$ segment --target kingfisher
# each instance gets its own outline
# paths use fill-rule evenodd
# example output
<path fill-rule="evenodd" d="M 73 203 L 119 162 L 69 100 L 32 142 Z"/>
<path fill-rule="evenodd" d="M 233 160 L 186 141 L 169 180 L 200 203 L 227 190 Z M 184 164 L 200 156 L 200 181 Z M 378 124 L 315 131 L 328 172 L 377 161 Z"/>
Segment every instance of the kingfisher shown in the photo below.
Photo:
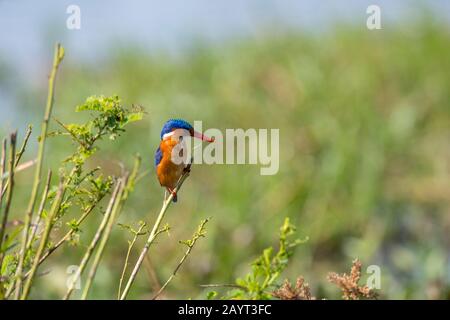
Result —
<path fill-rule="evenodd" d="M 173 162 L 172 155 L 173 150 L 183 142 L 184 137 L 192 137 L 197 138 L 203 141 L 214 142 L 214 138 L 210 138 L 194 130 L 191 124 L 184 120 L 180 119 L 169 119 L 163 126 L 160 136 L 160 144 L 156 151 L 154 160 L 155 164 L 157 177 L 161 186 L 166 188 L 169 193 L 173 195 L 173 202 L 177 202 L 177 196 L 174 190 L 179 180 L 187 168 L 187 165 L 185 161 L 179 161 Z M 184 151 L 180 147 L 181 153 Z M 183 158 L 183 153 L 179 155 Z M 179 164 L 175 162 L 181 162 Z"/>

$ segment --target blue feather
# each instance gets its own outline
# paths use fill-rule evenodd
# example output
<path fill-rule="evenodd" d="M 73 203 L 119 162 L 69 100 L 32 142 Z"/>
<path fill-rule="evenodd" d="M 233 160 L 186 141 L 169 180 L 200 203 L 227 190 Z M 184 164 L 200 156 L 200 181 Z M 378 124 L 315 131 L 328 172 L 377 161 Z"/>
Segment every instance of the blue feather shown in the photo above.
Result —
<path fill-rule="evenodd" d="M 158 147 L 155 153 L 154 162 L 155 160 L 155 167 L 157 167 L 161 161 L 162 159 L 162 152 L 160 148 L 161 147 Z"/>
<path fill-rule="evenodd" d="M 186 121 L 181 119 L 169 119 L 164 125 L 161 132 L 160 137 L 162 141 L 164 135 L 176 129 L 185 129 L 189 131 L 193 130 L 193 126 Z"/>

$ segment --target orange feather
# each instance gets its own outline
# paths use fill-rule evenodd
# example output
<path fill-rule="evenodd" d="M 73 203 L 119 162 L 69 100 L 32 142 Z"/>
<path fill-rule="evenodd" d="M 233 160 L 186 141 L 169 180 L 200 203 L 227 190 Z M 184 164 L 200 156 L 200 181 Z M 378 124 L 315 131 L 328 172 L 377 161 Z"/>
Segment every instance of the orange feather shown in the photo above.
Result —
<path fill-rule="evenodd" d="M 160 147 L 162 154 L 162 158 L 156 169 L 158 179 L 161 185 L 162 186 L 174 189 L 178 181 L 182 175 L 186 164 L 176 164 L 171 161 L 172 152 L 173 148 L 177 145 L 177 141 L 171 139 L 161 140 Z"/>

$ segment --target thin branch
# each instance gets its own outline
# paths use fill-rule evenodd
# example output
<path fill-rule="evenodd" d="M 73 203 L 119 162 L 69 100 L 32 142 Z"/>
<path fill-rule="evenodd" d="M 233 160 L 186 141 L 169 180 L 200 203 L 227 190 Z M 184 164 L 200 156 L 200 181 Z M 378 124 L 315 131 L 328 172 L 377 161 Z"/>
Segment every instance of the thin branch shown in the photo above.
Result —
<path fill-rule="evenodd" d="M 57 119 L 53 117 L 53 120 L 59 124 L 62 128 L 66 130 L 68 134 L 70 134 L 73 139 L 79 143 L 79 144 L 87 149 L 90 148 L 83 141 L 79 140 L 77 136 L 65 125 L 60 121 Z"/>
<path fill-rule="evenodd" d="M 39 265 L 41 264 L 54 252 L 63 244 L 71 238 L 76 231 L 75 229 L 71 228 L 61 239 L 49 248 L 47 250 L 42 256 L 39 261 Z M 89 207 L 85 209 L 82 215 L 75 223 L 76 226 L 80 226 L 82 223 L 90 214 L 95 208 L 100 201 L 104 198 L 105 194 L 101 195 L 101 197 L 97 198 L 95 202 L 90 205 Z M 5 294 L 5 298 L 8 298 L 11 294 L 15 286 L 10 286 Z M 65 185 L 67 185 L 73 178 L 74 174 L 74 170 L 72 170 L 68 178 L 66 178 Z M 25 279 L 30 275 L 30 270 L 23 275 L 23 279 Z"/>
<path fill-rule="evenodd" d="M 14 187 L 14 175 L 15 153 L 17 132 L 13 132 L 15 133 L 10 134 L 10 142 L 9 165 L 9 169 L 10 173 L 8 181 L 9 185 L 7 194 L 6 199 L 5 210 L 4 208 L 3 216 L 0 233 L 0 267 L 1 267 L 3 263 L 4 253 L 1 249 L 2 249 L 3 242 L 5 235 L 5 231 L 11 204 Z"/>
<path fill-rule="evenodd" d="M 29 161 L 21 166 L 19 166 L 19 163 L 25 150 L 27 144 L 32 131 L 32 127 L 30 124 L 27 129 L 21 148 L 17 154 L 16 153 L 15 170 L 17 172 L 24 170 L 30 166 L 31 166 L 35 163 L 29 164 L 30 161 Z M 8 185 L 8 181 L 4 187 L 0 188 L 2 197 L 5 192 Z M 6 179 L 8 176 L 4 173 L 6 172 L 2 172 L 0 175 L 1 179 Z"/>
<path fill-rule="evenodd" d="M 34 227 L 32 229 L 28 240 L 29 240 L 27 244 L 26 249 L 27 250 L 32 246 L 34 237 L 35 237 L 38 228 L 41 220 L 42 218 L 42 214 L 47 200 L 51 182 L 52 175 L 52 171 L 50 170 L 49 169 L 47 176 L 46 184 L 42 196 L 40 205 L 37 214 L 35 222 L 33 224 Z"/>
<path fill-rule="evenodd" d="M 26 248 L 28 241 L 28 237 L 33 213 L 39 190 L 41 179 L 46 140 L 47 136 L 49 120 L 52 113 L 54 102 L 54 92 L 56 75 L 60 64 L 64 56 L 64 50 L 60 44 L 57 44 L 55 48 L 53 64 L 50 76 L 48 82 L 48 93 L 45 113 L 41 129 L 37 159 L 37 164 L 33 184 L 32 190 L 26 214 L 21 246 L 21 251 L 16 272 L 17 279 L 16 286 L 16 299 L 20 296 L 22 284 L 22 276 L 24 260 L 26 255 Z"/>
<path fill-rule="evenodd" d="M 144 267 L 148 278 L 149 283 L 151 286 L 152 292 L 155 292 L 161 288 L 161 284 L 156 273 L 155 267 L 154 266 L 149 256 L 150 255 L 146 255 L 144 262 L 145 263 Z"/>
<path fill-rule="evenodd" d="M 6 163 L 7 141 L 5 137 L 2 142 L 1 154 L 0 159 L 0 174 L 2 177 L 5 171 Z M 0 269 L 2 268 L 3 258 L 3 254 L 2 247 L 3 239 L 7 222 L 7 217 L 3 217 L 5 221 L 1 223 L 0 228 L 0 261 L 1 261 L 0 265 Z M 1 215 L 3 200 L 3 192 L 0 192 L 0 213 Z M 0 179 L 0 190 L 3 190 L 3 179 Z"/>
<path fill-rule="evenodd" d="M 6 163 L 7 141 L 5 137 L 2 142 L 2 147 L 0 161 L 0 175 L 3 176 L 5 172 Z M 1 211 L 3 197 L 4 193 L 2 192 L 1 191 L 0 198 L 0 209 Z M 0 179 L 0 190 L 3 190 L 3 179 Z"/>
<path fill-rule="evenodd" d="M 206 219 L 201 222 L 201 223 L 198 228 L 198 229 L 194 234 L 191 240 L 184 242 L 183 243 L 187 245 L 188 248 L 171 275 L 151 300 L 155 300 L 164 290 L 176 275 L 178 271 L 181 267 L 189 255 L 191 251 L 198 239 L 199 239 L 205 235 L 205 231 L 204 229 L 206 224 L 209 220 L 210 219 Z"/>
<path fill-rule="evenodd" d="M 118 182 L 121 186 L 119 193 L 113 207 L 111 215 L 109 219 L 105 230 L 103 234 L 93 262 L 87 278 L 85 287 L 82 293 L 81 299 L 84 300 L 86 299 L 96 274 L 97 269 L 101 259 L 106 246 L 108 240 L 111 234 L 112 228 L 119 212 L 120 212 L 123 205 L 122 198 L 123 195 L 126 191 L 127 185 L 128 175 L 121 178 L 121 182 Z"/>
<path fill-rule="evenodd" d="M 122 182 L 123 181 L 119 180 L 114 190 L 109 202 L 108 207 L 104 215 L 100 225 L 98 229 L 86 251 L 82 259 L 79 267 L 74 275 L 70 284 L 68 290 L 63 298 L 65 300 L 69 299 L 75 287 L 75 283 L 76 283 L 86 267 L 106 227 L 110 217 L 119 195 L 120 189 L 122 189 Z"/>
<path fill-rule="evenodd" d="M 44 260 L 45 260 L 57 249 L 65 242 L 75 233 L 75 229 L 70 229 L 57 243 L 50 248 L 46 252 L 41 258 L 39 262 L 40 265 Z M 90 205 L 84 212 L 82 216 L 76 221 L 75 225 L 77 226 L 81 225 L 81 224 L 93 210 L 96 206 L 100 200 L 99 200 L 94 204 Z"/>
<path fill-rule="evenodd" d="M 120 299 L 120 295 L 122 290 L 122 286 L 123 282 L 129 262 L 129 258 L 133 247 L 135 243 L 140 235 L 144 235 L 146 233 L 142 233 L 142 230 L 146 227 L 146 223 L 142 222 L 139 227 L 138 230 L 133 233 L 134 234 L 133 238 L 129 243 L 127 252 L 124 264 L 119 282 L 118 295 L 118 299 Z"/>
<path fill-rule="evenodd" d="M 30 273 L 24 285 L 23 293 L 20 297 L 21 300 L 26 300 L 30 292 L 33 280 L 39 265 L 39 261 L 42 254 L 43 253 L 48 241 L 50 233 L 53 227 L 54 222 L 53 221 L 58 212 L 60 208 L 64 191 L 64 184 L 62 179 L 59 184 L 58 190 L 54 200 L 51 208 L 48 214 L 45 228 L 40 241 L 39 246 L 35 255 L 32 266 L 30 270 Z"/>
<path fill-rule="evenodd" d="M 235 284 L 203 284 L 198 286 L 205 288 L 217 288 L 224 287 L 235 288 L 244 290 L 248 290 L 247 289 L 246 287 Z"/>
<path fill-rule="evenodd" d="M 155 235 L 154 239 L 156 239 L 160 234 L 164 233 L 169 232 L 170 228 L 168 224 L 165 225 L 155 233 Z M 148 263 L 150 263 L 148 256 L 145 256 Z M 118 297 L 119 301 L 121 296 L 120 293 L 120 287 L 119 290 L 119 299 Z M 122 281 L 122 285 L 123 283 L 123 279 L 121 279 Z M 147 231 L 145 234 L 148 233 Z"/>
<path fill-rule="evenodd" d="M 35 164 L 36 164 L 36 159 L 32 159 L 34 160 L 30 160 L 22 164 L 15 167 L 15 172 L 17 175 L 17 173 L 25 170 L 31 167 Z M 8 178 L 9 176 L 9 172 L 10 171 L 6 172 L 1 176 L 0 175 L 0 179 L 4 180 Z M 5 186 L 3 189 L 3 194 L 5 193 L 8 185 L 8 181 L 5 185 Z"/>
<path fill-rule="evenodd" d="M 24 139 L 24 140 L 21 147 L 16 156 L 16 160 L 15 165 L 17 167 L 24 153 L 30 137 L 32 132 L 32 127 L 33 126 L 29 125 L 25 134 Z"/>
<path fill-rule="evenodd" d="M 44 193 L 43 193 L 40 206 L 38 210 L 37 216 L 30 234 L 28 244 L 27 242 L 26 250 L 29 250 L 33 243 L 33 241 L 42 218 L 42 215 L 45 204 L 47 200 L 49 190 L 51 181 L 52 173 L 50 169 L 48 172 L 46 185 L 45 186 Z M 12 284 L 8 289 L 6 293 L 5 294 L 5 298 L 8 298 L 11 294 L 14 289 L 14 284 Z M 31 270 L 30 270 L 25 274 L 24 279 L 28 277 L 31 272 Z M 42 257 L 39 263 L 39 264 L 39 266 L 42 261 Z"/>
<path fill-rule="evenodd" d="M 166 212 L 173 200 L 173 194 L 171 193 L 165 200 L 151 232 L 141 252 L 130 276 L 125 287 L 121 296 L 120 300 L 125 300 L 128 294 L 140 268 L 144 259 L 144 258 L 155 239 L 160 226 Z M 176 194 L 179 191 L 182 185 L 189 175 L 190 169 L 191 164 L 188 164 L 187 168 L 177 184 L 176 188 L 174 190 Z"/>
<path fill-rule="evenodd" d="M 152 172 L 152 170 L 147 170 L 143 172 L 139 175 L 137 177 L 135 181 L 135 183 L 136 183 Z"/>
<path fill-rule="evenodd" d="M 103 235 L 98 249 L 94 258 L 94 261 L 91 267 L 86 284 L 81 297 L 82 301 L 86 299 L 88 294 L 97 270 L 99 264 L 106 246 L 108 240 L 110 236 L 116 218 L 121 211 L 123 207 L 125 202 L 128 198 L 130 193 L 134 187 L 141 163 L 141 157 L 137 154 L 135 161 L 133 169 L 131 174 L 124 172 L 122 179 L 122 187 L 119 194 L 117 202 L 114 207 L 113 212 Z"/>

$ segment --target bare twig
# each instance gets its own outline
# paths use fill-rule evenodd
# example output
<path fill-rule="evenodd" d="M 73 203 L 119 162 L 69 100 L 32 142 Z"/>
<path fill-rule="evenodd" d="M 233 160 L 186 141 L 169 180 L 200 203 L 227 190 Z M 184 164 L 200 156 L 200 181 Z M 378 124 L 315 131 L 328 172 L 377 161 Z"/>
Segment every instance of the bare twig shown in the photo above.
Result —
<path fill-rule="evenodd" d="M 155 295 L 152 299 L 153 300 L 154 300 L 159 296 L 172 280 L 176 275 L 178 271 L 181 267 L 189 255 L 192 249 L 199 238 L 204 237 L 204 236 L 206 232 L 204 228 L 209 219 L 204 219 L 200 224 L 197 230 L 194 234 L 192 238 L 190 240 L 182 242 L 182 243 L 187 245 L 187 249 L 185 253 L 181 259 L 171 275 Z"/>
<path fill-rule="evenodd" d="M 129 242 L 128 248 L 125 260 L 121 275 L 119 282 L 118 297 L 120 300 L 120 296 L 123 282 L 129 262 L 129 258 L 131 253 L 131 251 L 135 243 L 140 235 L 144 235 L 143 229 L 146 227 L 146 223 L 142 222 L 139 227 L 137 231 L 132 230 L 134 235 L 132 240 L 130 241 Z"/>
<path fill-rule="evenodd" d="M 7 142 L 6 138 L 2 140 L 2 147 L 0 159 L 0 175 L 3 176 L 5 172 L 6 162 Z M 2 207 L 3 195 L 5 193 L 1 192 L 0 197 L 0 211 Z M 0 190 L 3 190 L 3 179 L 0 179 Z"/>
<path fill-rule="evenodd" d="M 90 148 L 83 141 L 79 140 L 77 136 L 70 130 L 69 129 L 67 126 L 57 119 L 53 117 L 53 120 L 59 124 L 62 128 L 66 130 L 69 135 L 82 146 L 86 148 Z"/>
<path fill-rule="evenodd" d="M 36 164 L 36 159 L 32 159 L 34 160 L 30 160 L 22 164 L 15 167 L 15 172 L 17 175 L 17 173 L 25 170 L 31 167 L 35 164 Z M 0 179 L 4 180 L 8 178 L 9 176 L 9 172 L 5 172 L 0 178 Z M 8 183 L 6 183 L 4 188 L 3 189 L 3 193 L 5 193 L 8 185 Z"/>
<path fill-rule="evenodd" d="M 152 170 L 146 170 L 136 177 L 135 183 L 139 182 L 139 181 L 152 172 Z"/>
<path fill-rule="evenodd" d="M 152 292 L 156 292 L 157 291 L 161 288 L 161 284 L 159 280 L 158 276 L 156 272 L 155 267 L 148 254 L 145 258 L 144 261 L 144 265 L 145 269 L 151 288 Z"/>
<path fill-rule="evenodd" d="M 224 287 L 235 288 L 244 290 L 248 290 L 247 289 L 246 287 L 235 284 L 203 284 L 198 286 L 205 288 L 217 288 Z"/>
<path fill-rule="evenodd" d="M 173 200 L 174 195 L 170 194 L 164 201 L 162 207 L 154 225 L 150 234 L 141 252 L 135 265 L 124 289 L 120 298 L 120 300 L 125 300 L 141 266 L 144 259 L 151 245 L 154 241 L 162 221 L 167 210 Z M 187 168 L 177 184 L 176 188 L 174 190 L 176 194 L 179 191 L 184 182 L 187 178 L 189 176 L 191 164 L 188 164 Z"/>
<path fill-rule="evenodd" d="M 16 141 L 17 133 L 15 132 L 10 135 L 10 144 L 9 167 L 9 171 L 10 173 L 8 181 L 9 186 L 7 190 L 8 190 L 6 198 L 6 202 L 2 220 L 1 228 L 0 232 L 0 268 L 2 265 L 4 256 L 4 252 L 1 250 L 2 248 L 3 240 L 5 235 L 5 231 L 11 204 L 14 187 L 14 176 L 15 154 Z"/>
<path fill-rule="evenodd" d="M 16 160 L 15 165 L 17 167 L 24 153 L 30 137 L 32 132 L 32 127 L 33 126 L 29 125 L 25 134 L 23 142 L 21 147 L 16 156 Z"/>
<path fill-rule="evenodd" d="M 60 64 L 64 56 L 64 50 L 60 44 L 57 44 L 55 48 L 52 70 L 48 82 L 48 93 L 45 113 L 41 129 L 37 159 L 37 164 L 33 184 L 32 190 L 26 214 L 21 246 L 21 251 L 16 272 L 17 279 L 16 286 L 16 299 L 20 296 L 22 284 L 22 276 L 24 260 L 26 255 L 26 249 L 32 217 L 40 186 L 45 149 L 49 120 L 51 116 L 54 103 L 54 92 L 56 75 Z"/>
<path fill-rule="evenodd" d="M 20 166 L 19 167 L 19 163 L 25 150 L 27 144 L 32 131 L 32 128 L 30 124 L 27 129 L 21 148 L 17 154 L 16 153 L 15 167 L 15 171 L 18 172 L 22 170 L 24 170 L 31 166 L 35 164 L 34 160 L 29 161 L 24 164 Z M 0 188 L 2 197 L 5 192 L 8 185 L 8 181 L 4 187 Z M 3 172 L 0 175 L 1 179 L 5 179 L 9 176 Z"/>

